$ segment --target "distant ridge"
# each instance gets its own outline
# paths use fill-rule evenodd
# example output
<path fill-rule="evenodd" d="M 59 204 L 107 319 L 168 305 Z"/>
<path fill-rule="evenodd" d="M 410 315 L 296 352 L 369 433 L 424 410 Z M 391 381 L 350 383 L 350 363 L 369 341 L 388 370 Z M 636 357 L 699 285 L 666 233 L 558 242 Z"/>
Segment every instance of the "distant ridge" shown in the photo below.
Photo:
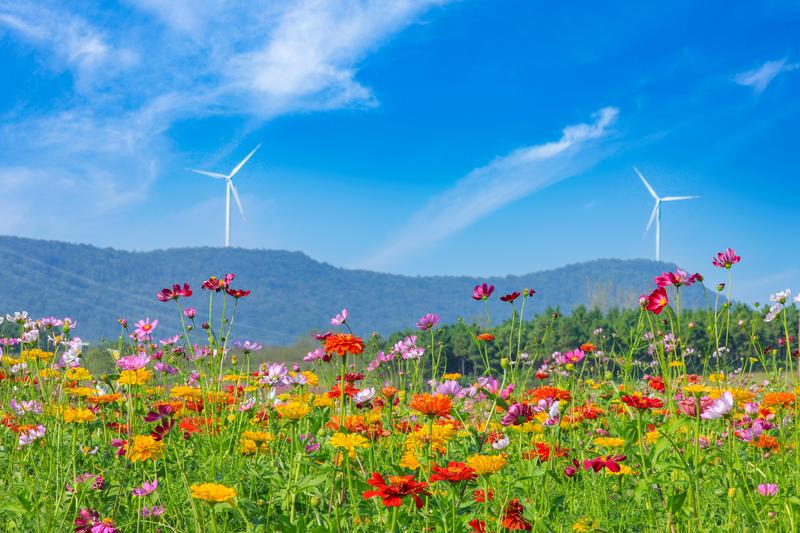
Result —
<path fill-rule="evenodd" d="M 124 317 L 131 321 L 149 316 L 161 320 L 158 332 L 165 337 L 175 333 L 179 324 L 175 305 L 156 301 L 156 291 L 175 282 L 189 282 L 196 294 L 190 299 L 202 317 L 207 310 L 207 296 L 200 288 L 200 282 L 210 276 L 233 272 L 237 276 L 233 286 L 252 290 L 252 294 L 241 303 L 234 329 L 235 336 L 274 344 L 288 344 L 312 330 L 326 329 L 329 317 L 347 306 L 354 329 L 365 336 L 374 331 L 386 334 L 413 326 L 417 318 L 430 311 L 440 314 L 444 322 L 453 322 L 460 316 L 471 319 L 483 313 L 484 307 L 471 299 L 473 285 L 485 281 L 497 287 L 489 305 L 493 316 L 505 317 L 509 309 L 498 296 L 527 287 L 535 288 L 536 295 L 526 308 L 527 317 L 555 306 L 565 313 L 581 304 L 602 309 L 635 306 L 638 295 L 653 288 L 653 277 L 675 265 L 643 259 L 627 260 L 601 259 L 530 274 L 480 278 L 465 276 L 408 276 L 340 268 L 314 260 L 300 252 L 203 247 L 133 252 L 62 242 L 0 236 L 0 269 L 6 282 L 0 284 L 0 310 L 3 314 L 24 309 L 34 316 L 70 316 L 78 321 L 77 335 L 87 339 L 116 338 L 119 333 L 117 318 Z M 686 306 L 701 303 L 701 291 L 693 289 L 684 300 Z"/>

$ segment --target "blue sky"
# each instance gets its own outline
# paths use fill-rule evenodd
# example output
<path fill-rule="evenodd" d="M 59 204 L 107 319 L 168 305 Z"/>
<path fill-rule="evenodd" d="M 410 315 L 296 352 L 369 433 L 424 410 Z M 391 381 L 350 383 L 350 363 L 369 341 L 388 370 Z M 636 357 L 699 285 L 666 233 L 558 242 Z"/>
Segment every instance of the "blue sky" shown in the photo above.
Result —
<path fill-rule="evenodd" d="M 4 192 L 0 233 L 142 250 L 177 246 L 222 245 L 224 234 L 224 184 L 186 171 L 188 167 L 227 172 L 259 142 L 264 146 L 236 178 L 247 218 L 233 214 L 232 242 L 239 247 L 295 249 L 336 265 L 414 274 L 521 274 L 601 257 L 654 257 L 654 234 L 642 236 L 653 202 L 631 168 L 637 165 L 661 195 L 701 195 L 701 199 L 664 205 L 661 258 L 720 279 L 709 264 L 713 253 L 731 245 L 744 256 L 735 281 L 740 296 L 752 301 L 784 287 L 800 288 L 800 241 L 797 230 L 800 61 L 797 2 L 672 2 L 656 6 L 633 2 L 564 4 L 544 2 L 418 0 L 249 2 L 0 2 L 0 186 Z"/>

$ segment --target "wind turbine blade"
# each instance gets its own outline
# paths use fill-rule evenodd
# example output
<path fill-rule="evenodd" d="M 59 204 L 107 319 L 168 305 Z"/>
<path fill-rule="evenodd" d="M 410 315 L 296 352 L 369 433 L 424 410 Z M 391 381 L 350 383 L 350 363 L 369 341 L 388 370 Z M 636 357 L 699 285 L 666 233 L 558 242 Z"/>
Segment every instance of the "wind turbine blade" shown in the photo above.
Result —
<path fill-rule="evenodd" d="M 687 200 L 701 198 L 698 196 L 680 196 L 676 197 L 668 197 L 662 198 L 662 201 L 672 201 Z"/>
<path fill-rule="evenodd" d="M 243 218 L 245 217 L 244 213 L 238 194 L 237 190 L 235 186 L 232 181 L 233 180 L 229 180 L 229 185 L 233 194 L 234 199 Z"/>
<path fill-rule="evenodd" d="M 194 169 L 190 169 L 192 172 L 212 177 L 218 179 L 225 179 L 228 177 L 224 175 L 217 173 L 200 170 Z"/>
<path fill-rule="evenodd" d="M 650 229 L 656 217 L 657 212 L 659 205 L 657 201 L 653 209 L 647 225 L 644 233 L 647 234 L 647 233 Z"/>
<path fill-rule="evenodd" d="M 238 172 L 254 154 L 259 148 L 260 148 L 261 144 L 259 144 L 239 163 L 227 177 L 231 178 L 237 174 Z"/>
<path fill-rule="evenodd" d="M 634 167 L 635 172 L 637 173 L 641 180 L 644 184 L 653 198 L 657 200 L 659 199 L 656 193 L 644 177 L 637 167 Z"/>

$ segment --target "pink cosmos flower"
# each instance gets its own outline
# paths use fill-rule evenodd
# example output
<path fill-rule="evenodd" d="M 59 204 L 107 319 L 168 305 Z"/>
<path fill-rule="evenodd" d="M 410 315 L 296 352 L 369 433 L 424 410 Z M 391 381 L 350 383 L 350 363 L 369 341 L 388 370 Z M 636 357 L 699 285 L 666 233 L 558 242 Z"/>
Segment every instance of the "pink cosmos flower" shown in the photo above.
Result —
<path fill-rule="evenodd" d="M 494 286 L 483 283 L 474 287 L 472 298 L 477 301 L 486 300 L 490 297 L 494 290 Z"/>
<path fill-rule="evenodd" d="M 142 485 L 131 490 L 131 494 L 135 496 L 145 496 L 151 494 L 156 490 L 158 486 L 158 481 L 156 477 L 151 482 L 145 481 Z"/>
<path fill-rule="evenodd" d="M 430 330 L 434 327 L 439 323 L 440 319 L 439 315 L 431 313 L 428 313 L 419 319 L 416 324 L 417 329 L 424 331 Z"/>
<path fill-rule="evenodd" d="M 152 335 L 153 330 L 157 327 L 158 323 L 158 319 L 151 321 L 148 316 L 146 319 L 136 322 L 135 327 L 134 333 L 139 340 L 144 340 L 148 338 Z"/>
<path fill-rule="evenodd" d="M 181 297 L 191 297 L 192 292 L 188 283 L 184 283 L 182 288 L 180 284 L 173 284 L 172 289 L 164 288 L 157 294 L 157 299 L 162 302 L 166 302 L 172 300 L 177 300 Z"/>
<path fill-rule="evenodd" d="M 120 358 L 117 362 L 117 366 L 122 370 L 137 370 L 146 366 L 150 361 L 150 357 L 146 353 L 140 352 L 135 355 L 128 356 Z"/>
<path fill-rule="evenodd" d="M 730 269 L 733 265 L 738 263 L 742 259 L 735 252 L 732 248 L 727 248 L 724 252 L 720 252 L 716 254 L 712 261 L 713 265 L 720 268 Z"/>
<path fill-rule="evenodd" d="M 715 401 L 701 414 L 701 418 L 708 420 L 715 420 L 723 417 L 731 411 L 734 405 L 734 399 L 730 391 L 725 391 L 722 396 Z"/>
<path fill-rule="evenodd" d="M 348 312 L 345 307 L 341 312 L 332 318 L 330 320 L 331 325 L 340 326 L 346 323 L 348 316 Z"/>

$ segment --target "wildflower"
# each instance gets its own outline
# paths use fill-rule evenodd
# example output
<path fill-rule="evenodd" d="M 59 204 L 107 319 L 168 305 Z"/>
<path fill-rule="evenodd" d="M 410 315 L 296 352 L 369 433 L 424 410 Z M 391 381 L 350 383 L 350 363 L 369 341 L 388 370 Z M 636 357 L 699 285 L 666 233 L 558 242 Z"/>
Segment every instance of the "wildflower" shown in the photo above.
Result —
<path fill-rule="evenodd" d="M 623 447 L 625 443 L 624 439 L 611 437 L 598 437 L 592 442 L 597 446 L 601 447 L 614 448 L 618 448 Z"/>
<path fill-rule="evenodd" d="M 472 298 L 477 301 L 486 300 L 490 297 L 494 290 L 494 286 L 483 283 L 474 287 Z"/>
<path fill-rule="evenodd" d="M 474 470 L 479 475 L 490 475 L 502 469 L 506 464 L 506 458 L 502 455 L 486 455 L 476 454 L 466 458 L 466 464 Z"/>
<path fill-rule="evenodd" d="M 68 408 L 64 409 L 63 416 L 65 423 L 83 423 L 92 422 L 97 419 L 95 413 L 86 408 Z"/>
<path fill-rule="evenodd" d="M 450 397 L 438 394 L 433 395 L 427 394 L 415 394 L 412 400 L 409 404 L 409 408 L 426 416 L 433 417 L 444 417 L 450 414 L 452 407 L 452 402 Z"/>
<path fill-rule="evenodd" d="M 423 504 L 420 494 L 424 495 L 428 495 L 427 489 L 428 485 L 426 482 L 416 482 L 413 475 L 389 477 L 389 484 L 378 472 L 373 472 L 371 478 L 366 482 L 375 489 L 363 492 L 363 498 L 368 499 L 376 496 L 381 498 L 385 507 L 397 507 L 401 506 L 403 497 L 410 496 L 414 499 L 415 504 L 418 509 L 422 508 Z"/>
<path fill-rule="evenodd" d="M 584 470 L 592 470 L 595 472 L 599 472 L 605 468 L 611 472 L 620 472 L 620 467 L 619 463 L 626 459 L 626 455 L 617 455 L 613 456 L 597 457 L 590 460 L 583 460 L 583 466 Z"/>
<path fill-rule="evenodd" d="M 708 420 L 715 420 L 723 417 L 731 411 L 734 405 L 734 398 L 730 391 L 725 391 L 722 396 L 715 401 L 708 409 L 701 414 L 701 418 Z"/>
<path fill-rule="evenodd" d="M 183 310 L 183 313 L 185 317 L 190 319 L 194 319 L 196 316 L 197 310 L 193 307 L 188 307 Z"/>
<path fill-rule="evenodd" d="M 510 439 L 507 435 L 503 437 L 498 439 L 492 442 L 492 448 L 496 450 L 500 451 L 508 447 L 510 443 Z"/>
<path fill-rule="evenodd" d="M 492 501 L 494 498 L 494 493 L 492 489 L 489 489 L 487 492 L 482 489 L 476 489 L 473 494 L 473 500 L 477 503 L 484 503 L 487 501 Z"/>
<path fill-rule="evenodd" d="M 74 480 L 74 484 L 77 485 L 90 481 L 92 481 L 91 489 L 95 491 L 101 491 L 105 486 L 105 480 L 102 476 L 86 472 L 78 476 Z M 75 488 L 71 483 L 66 483 L 65 491 L 72 494 L 75 492 Z"/>
<path fill-rule="evenodd" d="M 150 361 L 150 357 L 145 353 L 140 352 L 136 354 L 120 358 L 116 364 L 122 370 L 128 370 L 128 371 L 141 369 L 147 365 Z"/>
<path fill-rule="evenodd" d="M 18 436 L 18 443 L 21 448 L 30 444 L 36 440 L 44 437 L 46 430 L 45 426 L 39 424 L 32 428 L 21 431 Z"/>
<path fill-rule="evenodd" d="M 429 330 L 434 327 L 439 323 L 440 319 L 439 315 L 437 314 L 428 313 L 422 317 L 416 322 L 416 326 L 418 330 L 425 331 Z"/>
<path fill-rule="evenodd" d="M 163 288 L 157 295 L 157 299 L 162 302 L 166 302 L 172 300 L 177 300 L 181 297 L 191 297 L 192 292 L 188 283 L 184 283 L 182 287 L 176 283 L 171 290 L 167 288 Z"/>
<path fill-rule="evenodd" d="M 142 505 L 141 516 L 144 518 L 158 517 L 164 514 L 166 508 L 162 505 L 155 505 L 149 509 L 146 505 Z"/>
<path fill-rule="evenodd" d="M 770 309 L 764 318 L 764 321 L 768 323 L 774 321 L 783 309 L 783 305 L 780 303 L 776 303 L 770 307 Z"/>
<path fill-rule="evenodd" d="M 476 336 L 477 340 L 486 342 L 490 342 L 495 340 L 495 336 L 493 334 L 489 333 L 482 333 Z"/>
<path fill-rule="evenodd" d="M 742 257 L 736 255 L 735 251 L 731 248 L 727 248 L 724 252 L 717 253 L 712 262 L 713 265 L 720 268 L 730 269 L 733 265 L 738 263 Z"/>
<path fill-rule="evenodd" d="M 759 495 L 767 497 L 771 497 L 777 495 L 779 487 L 778 484 L 770 483 L 765 484 L 759 484 L 757 487 L 757 491 Z"/>
<path fill-rule="evenodd" d="M 237 494 L 236 490 L 221 484 L 215 483 L 203 483 L 201 484 L 195 484 L 191 486 L 192 497 L 214 503 L 225 502 L 235 498 Z"/>
<path fill-rule="evenodd" d="M 295 401 L 291 401 L 286 403 L 280 404 L 275 406 L 275 410 L 280 414 L 282 418 L 293 421 L 299 420 L 305 417 L 312 409 L 306 404 Z"/>
<path fill-rule="evenodd" d="M 783 291 L 780 291 L 774 294 L 772 294 L 769 298 L 772 302 L 783 305 L 788 301 L 791 295 L 791 290 L 787 288 Z"/>
<path fill-rule="evenodd" d="M 508 407 L 506 415 L 504 415 L 500 422 L 503 426 L 519 425 L 531 420 L 534 415 L 534 410 L 528 403 L 514 403 Z"/>
<path fill-rule="evenodd" d="M 150 435 L 138 435 L 133 438 L 133 442 L 128 445 L 126 456 L 132 462 L 152 460 L 160 458 L 164 450 L 164 443 L 160 440 L 156 439 Z"/>
<path fill-rule="evenodd" d="M 512 302 L 518 298 L 521 294 L 520 292 L 516 291 L 513 292 L 505 295 L 501 297 L 500 298 L 501 301 L 506 302 Z"/>
<path fill-rule="evenodd" d="M 152 377 L 152 372 L 145 368 L 141 368 L 134 370 L 122 370 L 117 383 L 129 385 L 141 385 L 150 381 Z"/>
<path fill-rule="evenodd" d="M 101 519 L 99 513 L 93 509 L 81 508 L 75 520 L 75 533 L 116 533 L 118 532 L 111 519 Z"/>
<path fill-rule="evenodd" d="M 368 439 L 361 435 L 354 433 L 346 433 L 336 432 L 331 438 L 329 442 L 334 448 L 346 450 L 351 458 L 355 457 L 358 448 L 369 448 Z"/>
<path fill-rule="evenodd" d="M 362 353 L 364 348 L 364 343 L 362 339 L 353 335 L 348 333 L 349 334 L 332 334 L 325 339 L 325 352 L 331 354 L 336 354 L 342 357 L 346 356 L 347 354 L 358 355 Z"/>
<path fill-rule="evenodd" d="M 657 287 L 646 299 L 646 308 L 658 316 L 668 304 L 669 301 L 664 287 Z"/>
<path fill-rule="evenodd" d="M 341 312 L 334 317 L 330 319 L 330 324 L 336 326 L 340 326 L 346 323 L 348 316 L 348 312 L 346 308 L 343 308 Z"/>
<path fill-rule="evenodd" d="M 631 407 L 644 410 L 645 409 L 651 409 L 663 407 L 663 403 L 660 399 L 643 396 L 637 393 L 637 394 L 623 396 L 621 399 L 622 402 Z"/>
<path fill-rule="evenodd" d="M 779 407 L 786 408 L 794 404 L 796 399 L 795 395 L 793 393 L 783 392 L 769 392 L 764 394 L 762 401 L 762 406 L 767 407 Z"/>
<path fill-rule="evenodd" d="M 515 498 L 510 501 L 507 505 L 501 523 L 503 528 L 510 530 L 521 530 L 530 531 L 532 528 L 532 524 L 524 518 L 523 513 L 524 509 L 519 500 Z"/>
<path fill-rule="evenodd" d="M 247 340 L 242 342 L 237 340 L 233 343 L 235 347 L 247 354 L 260 351 L 262 349 L 262 345 L 258 343 Z"/>
<path fill-rule="evenodd" d="M 229 287 L 231 281 L 235 278 L 235 274 L 229 273 L 221 279 L 213 276 L 202 282 L 201 287 L 207 290 L 212 290 L 217 293 Z"/>
<path fill-rule="evenodd" d="M 446 467 L 441 467 L 437 465 L 431 465 L 432 474 L 430 478 L 430 482 L 442 481 L 446 481 L 451 483 L 455 483 L 463 481 L 473 481 L 478 478 L 475 470 L 462 462 L 454 462 L 450 461 Z"/>
<path fill-rule="evenodd" d="M 444 395 L 454 397 L 460 394 L 462 390 L 462 388 L 457 381 L 451 380 L 447 380 L 440 384 L 436 387 L 435 392 L 438 395 Z"/>
<path fill-rule="evenodd" d="M 135 496 L 146 496 L 153 493 L 158 487 L 158 481 L 155 477 L 152 482 L 145 481 L 142 485 L 131 490 L 131 494 Z"/>

